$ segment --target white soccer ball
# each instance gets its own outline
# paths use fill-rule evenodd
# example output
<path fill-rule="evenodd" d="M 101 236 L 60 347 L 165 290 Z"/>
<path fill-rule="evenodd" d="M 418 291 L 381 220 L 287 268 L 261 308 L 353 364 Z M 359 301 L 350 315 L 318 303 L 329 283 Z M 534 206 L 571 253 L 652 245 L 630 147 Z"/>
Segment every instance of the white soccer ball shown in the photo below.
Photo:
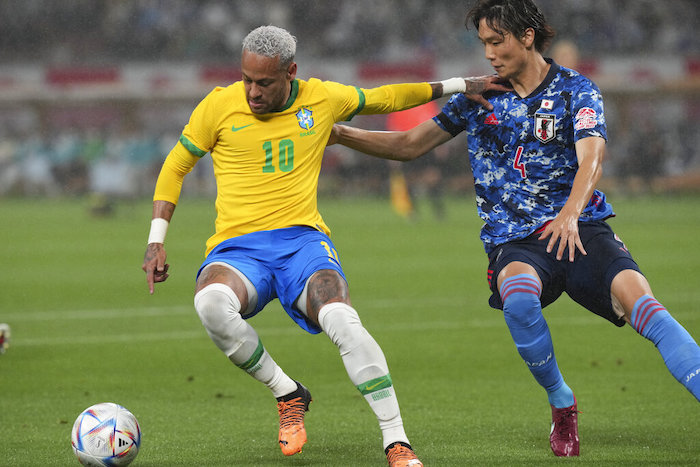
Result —
<path fill-rule="evenodd" d="M 73 426 L 71 438 L 73 451 L 82 465 L 87 466 L 126 466 L 132 462 L 138 453 L 141 441 L 141 431 L 136 417 L 123 406 L 108 402 L 94 405 L 83 411 L 77 418 Z"/>

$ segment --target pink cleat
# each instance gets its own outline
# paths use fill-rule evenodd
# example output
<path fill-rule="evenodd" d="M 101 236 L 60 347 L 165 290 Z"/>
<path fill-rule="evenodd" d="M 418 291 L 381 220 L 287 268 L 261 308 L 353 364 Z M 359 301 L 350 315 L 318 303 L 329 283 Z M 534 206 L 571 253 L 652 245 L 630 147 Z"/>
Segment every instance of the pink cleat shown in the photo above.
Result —
<path fill-rule="evenodd" d="M 573 406 L 562 408 L 556 408 L 552 405 L 552 421 L 550 435 L 550 443 L 553 453 L 557 456 L 566 457 L 579 456 L 578 417 L 578 413 L 576 400 L 575 397 Z"/>

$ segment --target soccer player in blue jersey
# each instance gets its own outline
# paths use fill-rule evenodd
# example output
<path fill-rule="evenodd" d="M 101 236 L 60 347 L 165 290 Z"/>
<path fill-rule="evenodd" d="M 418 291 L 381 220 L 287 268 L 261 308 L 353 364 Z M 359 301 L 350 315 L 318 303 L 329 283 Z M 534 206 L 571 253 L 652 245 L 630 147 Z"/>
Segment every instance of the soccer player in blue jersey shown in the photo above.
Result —
<path fill-rule="evenodd" d="M 167 280 L 169 273 L 163 241 L 180 195 L 183 179 L 203 156 L 211 154 L 217 186 L 215 233 L 207 241 L 206 257 L 197 274 L 194 306 L 211 339 L 230 361 L 267 387 L 278 401 L 280 447 L 285 456 L 299 453 L 307 440 L 303 419 L 312 399 L 309 390 L 286 374 L 269 354 L 255 330 L 247 321 L 277 297 L 288 314 L 301 328 L 313 334 L 324 332 L 337 347 L 351 381 L 365 398 L 378 420 L 388 463 L 393 467 L 422 466 L 407 439 L 387 363 L 381 348 L 363 326 L 349 299 L 348 287 L 339 258 L 317 206 L 317 187 L 324 150 L 334 123 L 360 114 L 377 114 L 406 109 L 456 91 L 467 92 L 472 99 L 488 105 L 479 94 L 482 90 L 503 88 L 492 77 L 470 80 L 455 78 L 439 82 L 395 84 L 366 89 L 315 79 L 296 79 L 296 40 L 288 31 L 272 26 L 263 26 L 252 31 L 243 41 L 241 62 L 242 80 L 226 87 L 217 87 L 195 108 L 177 143 L 165 159 L 156 185 L 148 244 L 142 267 L 151 293 L 155 284 Z"/>
<path fill-rule="evenodd" d="M 485 223 L 480 234 L 489 260 L 488 279 L 492 293 L 489 304 L 501 310 L 517 349 L 537 382 L 546 390 L 552 412 L 551 447 L 556 456 L 577 456 L 579 452 L 577 404 L 573 391 L 564 381 L 555 357 L 552 341 L 542 310 L 565 292 L 583 307 L 619 326 L 628 324 L 657 347 L 670 373 L 700 400 L 700 349 L 695 341 L 654 296 L 649 284 L 623 243 L 605 221 L 615 215 L 604 193 L 595 188 L 601 176 L 607 136 L 602 97 L 597 85 L 575 71 L 562 67 L 542 55 L 555 33 L 532 0 L 479 0 L 468 13 L 466 26 L 475 25 L 487 58 L 498 76 L 511 82 L 512 92 L 486 94 L 493 111 L 473 104 L 460 95 L 453 95 L 437 116 L 405 132 L 372 132 L 336 124 L 330 143 L 336 142 L 376 156 L 396 160 L 413 160 L 464 131 L 467 136 L 468 152 L 473 172 L 478 213 Z"/>

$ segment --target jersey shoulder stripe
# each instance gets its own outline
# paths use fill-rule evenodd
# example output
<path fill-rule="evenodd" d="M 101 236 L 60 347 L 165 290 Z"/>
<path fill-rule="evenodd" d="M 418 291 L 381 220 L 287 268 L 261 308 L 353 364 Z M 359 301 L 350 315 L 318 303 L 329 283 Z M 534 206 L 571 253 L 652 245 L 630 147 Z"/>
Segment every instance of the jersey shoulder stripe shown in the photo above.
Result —
<path fill-rule="evenodd" d="M 347 117 L 346 121 L 349 121 L 362 111 L 364 107 L 366 102 L 366 98 L 364 93 L 361 88 L 355 86 L 355 88 L 358 94 L 359 100 L 358 106 L 357 106 L 356 110 Z"/>
<path fill-rule="evenodd" d="M 208 151 L 202 150 L 195 146 L 184 134 L 180 136 L 179 141 L 191 154 L 197 157 L 201 158 L 206 155 Z"/>

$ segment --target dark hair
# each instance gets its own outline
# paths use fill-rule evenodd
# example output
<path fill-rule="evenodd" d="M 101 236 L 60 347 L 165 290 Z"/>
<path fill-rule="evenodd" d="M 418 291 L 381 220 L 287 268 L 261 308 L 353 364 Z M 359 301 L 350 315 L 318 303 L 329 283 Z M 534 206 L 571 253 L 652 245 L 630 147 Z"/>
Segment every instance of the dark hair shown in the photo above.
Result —
<path fill-rule="evenodd" d="M 554 29 L 548 25 L 544 16 L 532 0 L 479 0 L 475 6 L 469 11 L 466 18 L 465 25 L 468 30 L 470 21 L 478 31 L 481 19 L 485 19 L 488 26 L 501 35 L 508 32 L 519 39 L 524 35 L 526 29 L 533 28 L 535 32 L 534 44 L 537 51 L 541 53 L 546 50 L 555 35 Z"/>

